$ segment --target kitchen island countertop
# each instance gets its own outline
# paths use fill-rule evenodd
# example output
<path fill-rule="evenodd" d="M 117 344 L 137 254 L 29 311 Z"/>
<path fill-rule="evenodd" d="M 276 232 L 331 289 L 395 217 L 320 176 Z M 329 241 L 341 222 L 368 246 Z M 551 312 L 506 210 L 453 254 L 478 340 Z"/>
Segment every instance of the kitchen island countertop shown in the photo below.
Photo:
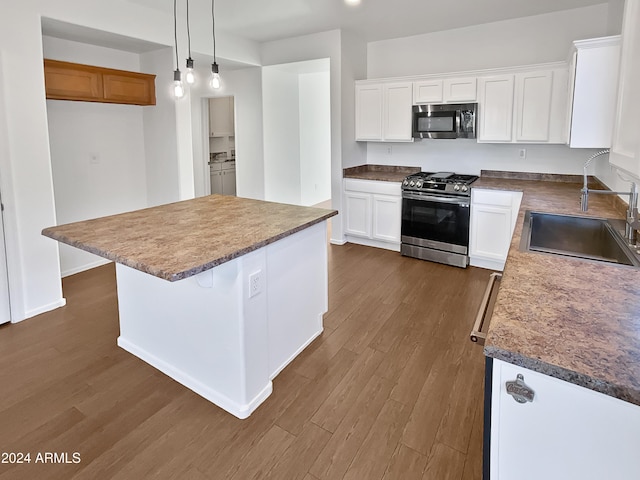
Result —
<path fill-rule="evenodd" d="M 101 218 L 46 228 L 41 232 L 46 236 L 149 274 L 171 281 L 180 280 L 197 274 L 279 240 L 336 215 L 337 211 L 269 202 L 232 196 L 212 195 Z"/>
<path fill-rule="evenodd" d="M 588 213 L 579 209 L 581 183 L 501 178 L 489 178 L 482 176 L 472 187 L 524 192 L 522 202 L 484 348 L 486 355 L 588 388 L 640 406 L 640 269 L 619 265 L 588 261 L 561 256 L 519 251 L 525 210 L 585 216 L 624 218 L 612 195 L 591 195 Z"/>

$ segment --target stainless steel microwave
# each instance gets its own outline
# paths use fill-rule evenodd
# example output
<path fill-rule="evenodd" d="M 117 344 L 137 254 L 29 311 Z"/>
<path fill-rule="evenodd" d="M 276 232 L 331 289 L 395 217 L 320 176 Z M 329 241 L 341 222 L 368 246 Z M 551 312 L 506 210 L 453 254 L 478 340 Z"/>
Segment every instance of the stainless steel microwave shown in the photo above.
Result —
<path fill-rule="evenodd" d="M 413 112 L 412 133 L 414 138 L 450 139 L 457 138 L 476 138 L 477 122 L 477 103 L 469 103 L 465 104 L 445 104 L 417 105 L 413 106 Z"/>

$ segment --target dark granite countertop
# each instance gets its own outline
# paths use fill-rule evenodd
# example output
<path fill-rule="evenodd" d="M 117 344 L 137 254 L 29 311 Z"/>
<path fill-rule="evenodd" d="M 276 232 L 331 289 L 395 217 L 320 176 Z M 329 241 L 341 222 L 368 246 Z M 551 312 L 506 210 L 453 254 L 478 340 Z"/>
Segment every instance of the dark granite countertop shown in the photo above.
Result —
<path fill-rule="evenodd" d="M 197 274 L 293 234 L 336 215 L 337 211 L 254 200 L 232 196 L 212 195 L 101 218 L 46 228 L 42 231 L 43 235 L 133 268 L 170 281 L 180 280 Z"/>
<path fill-rule="evenodd" d="M 483 175 L 472 187 L 524 192 L 523 198 L 484 348 L 486 355 L 576 384 L 640 406 L 640 269 L 625 266 L 595 262 L 519 250 L 525 210 L 624 219 L 624 211 L 620 209 L 622 202 L 613 195 L 590 195 L 589 212 L 581 212 L 579 205 L 581 183 L 572 181 L 580 178 L 560 180 L 556 177 L 543 180 L 522 180 L 511 178 L 489 178 Z"/>
<path fill-rule="evenodd" d="M 377 165 L 371 165 L 367 164 L 361 166 L 346 168 L 343 171 L 344 178 L 349 178 L 378 181 L 401 182 L 409 175 L 420 172 L 422 168 L 418 167 L 395 166 Z"/>

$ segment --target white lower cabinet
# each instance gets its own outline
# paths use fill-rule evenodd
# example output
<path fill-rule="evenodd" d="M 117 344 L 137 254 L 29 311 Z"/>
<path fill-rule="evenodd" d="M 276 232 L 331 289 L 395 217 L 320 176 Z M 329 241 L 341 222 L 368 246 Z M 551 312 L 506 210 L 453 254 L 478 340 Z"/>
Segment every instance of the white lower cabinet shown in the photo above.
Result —
<path fill-rule="evenodd" d="M 211 194 L 219 194 L 236 196 L 236 178 L 235 161 L 230 162 L 214 163 L 210 165 L 210 178 Z"/>
<path fill-rule="evenodd" d="M 402 204 L 401 193 L 401 184 L 394 182 L 372 181 L 356 179 L 345 179 L 344 186 L 345 223 L 344 227 L 347 241 L 355 243 L 398 251 L 400 250 L 401 213 Z"/>
<path fill-rule="evenodd" d="M 472 188 L 469 249 L 470 265 L 489 269 L 502 271 L 507 257 L 522 197 L 522 192 L 513 192 L 494 190 L 487 190 Z"/>
<path fill-rule="evenodd" d="M 494 359 L 492 371 L 490 455 L 490 480 L 565 480 L 569 479 L 592 480 L 634 480 L 640 477 L 640 407 L 583 387 L 498 360 Z M 506 382 L 516 381 L 521 374 L 524 384 L 534 391 L 533 402 L 518 403 L 507 391 Z"/>

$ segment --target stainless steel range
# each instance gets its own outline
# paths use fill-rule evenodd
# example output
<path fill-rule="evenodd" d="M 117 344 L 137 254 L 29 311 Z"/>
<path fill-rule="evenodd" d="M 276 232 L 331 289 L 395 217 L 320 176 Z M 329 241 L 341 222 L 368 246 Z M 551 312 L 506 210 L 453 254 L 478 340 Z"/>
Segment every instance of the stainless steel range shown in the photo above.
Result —
<path fill-rule="evenodd" d="M 402 183 L 402 198 L 401 249 L 403 255 L 465 268 L 468 264 L 470 206 L 471 184 L 479 177 L 472 175 L 461 175 L 450 172 L 433 173 L 421 172 L 407 177 Z"/>

